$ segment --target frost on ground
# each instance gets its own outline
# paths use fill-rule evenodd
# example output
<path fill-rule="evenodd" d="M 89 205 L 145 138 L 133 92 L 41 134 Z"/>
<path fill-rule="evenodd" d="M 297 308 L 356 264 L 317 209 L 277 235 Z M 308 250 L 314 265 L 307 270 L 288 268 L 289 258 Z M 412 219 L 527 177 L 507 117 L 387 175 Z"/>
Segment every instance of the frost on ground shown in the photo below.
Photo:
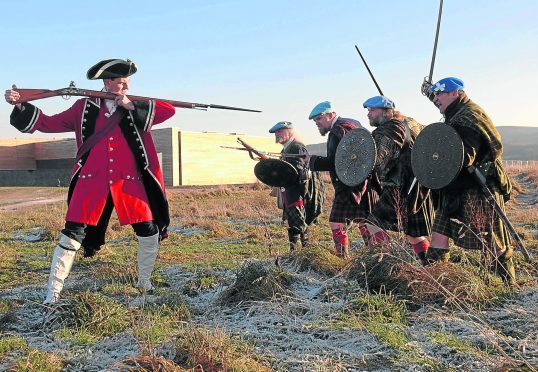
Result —
<path fill-rule="evenodd" d="M 381 340 L 379 335 L 362 328 L 341 322 L 334 322 L 346 307 L 352 293 L 362 292 L 356 282 L 347 280 L 344 274 L 328 277 L 309 271 L 300 271 L 292 259 L 282 258 L 279 262 L 282 269 L 291 275 L 293 285 L 286 296 L 265 301 L 254 301 L 233 306 L 219 306 L 219 296 L 235 282 L 236 271 L 217 268 L 209 269 L 210 275 L 220 278 L 216 287 L 184 291 L 200 278 L 200 272 L 177 265 L 167 267 L 158 273 L 167 287 L 166 292 L 181 295 L 193 313 L 192 325 L 223 330 L 230 335 L 250 342 L 257 354 L 266 358 L 273 370 L 291 371 L 304 370 L 312 371 L 397 370 L 471 370 L 476 371 L 538 369 L 538 287 L 526 287 L 490 307 L 478 310 L 463 306 L 457 311 L 437 306 L 429 306 L 407 312 L 407 323 L 404 329 L 406 344 L 397 348 Z M 78 346 L 43 331 L 43 319 L 47 309 L 41 303 L 45 293 L 45 282 L 0 290 L 0 304 L 10 303 L 10 311 L 4 312 L 0 306 L 0 333 L 2 337 L 13 336 L 22 337 L 30 349 L 53 353 L 65 359 L 65 371 L 92 371 L 117 370 L 120 361 L 142 354 L 145 350 L 129 329 L 101 340 L 90 346 Z M 65 289 L 76 293 L 86 290 L 97 292 L 102 289 L 102 283 L 88 275 L 88 265 L 75 266 Z M 145 303 L 160 300 L 158 295 L 143 297 L 117 296 L 128 308 L 139 307 Z M 15 231 L 11 239 L 38 242 L 46 231 L 37 230 Z M 153 352 L 170 360 L 177 358 L 172 339 L 154 347 Z M 0 352 L 0 371 L 9 369 L 14 361 L 24 353 L 20 351 Z M 529 192 L 518 198 L 519 208 L 535 207 L 537 195 L 534 186 L 528 185 Z M 204 233 L 202 228 L 171 227 L 172 233 L 190 236 Z M 221 248 L 225 251 L 233 239 L 221 241 Z M 273 258 L 262 263 L 271 268 L 276 264 Z"/>
<path fill-rule="evenodd" d="M 219 296 L 235 279 L 234 271 L 215 269 L 214 274 L 223 278 L 220 286 L 192 293 L 184 298 L 193 312 L 192 324 L 224 330 L 231 335 L 250 342 L 257 354 L 267 357 L 275 370 L 413 370 L 425 370 L 422 363 L 403 358 L 401 351 L 394 349 L 366 330 L 343 326 L 337 327 L 331 326 L 330 320 L 334 320 L 345 305 L 350 291 L 358 291 L 356 284 L 340 276 L 329 278 L 320 276 L 315 273 L 298 271 L 291 260 L 281 260 L 280 265 L 293 276 L 292 294 L 280 299 L 245 303 L 230 307 L 217 305 Z M 529 365 L 538 366 L 538 326 L 536 318 L 538 311 L 538 290 L 533 288 L 518 293 L 495 307 L 480 311 L 450 311 L 437 308 L 423 308 L 408 314 L 408 325 L 405 332 L 409 341 L 406 347 L 422 359 L 447 368 L 481 371 L 487 371 L 501 365 L 521 366 L 523 360 Z M 75 346 L 43 333 L 42 322 L 45 309 L 40 303 L 45 288 L 36 286 L 12 289 L 0 292 L 0 298 L 18 303 L 8 314 L 12 320 L 2 325 L 4 335 L 17 335 L 23 337 L 30 347 L 60 355 L 67 360 L 66 370 L 95 371 L 110 369 L 126 358 L 139 355 L 141 349 L 129 329 L 90 346 Z M 187 284 L 196 279 L 198 274 L 173 265 L 162 272 L 172 292 L 181 293 Z M 170 359 L 175 357 L 171 341 L 155 347 L 156 353 Z M 437 341 L 433 335 L 452 335 L 469 349 Z M 77 286 L 92 283 L 74 275 L 67 288 L 81 279 Z M 140 298 L 131 299 L 131 306 L 136 306 Z M 0 361 L 0 370 L 7 368 L 8 364 Z M 273 261 L 265 261 L 264 265 L 274 265 Z M 157 300 L 156 295 L 145 300 Z"/>

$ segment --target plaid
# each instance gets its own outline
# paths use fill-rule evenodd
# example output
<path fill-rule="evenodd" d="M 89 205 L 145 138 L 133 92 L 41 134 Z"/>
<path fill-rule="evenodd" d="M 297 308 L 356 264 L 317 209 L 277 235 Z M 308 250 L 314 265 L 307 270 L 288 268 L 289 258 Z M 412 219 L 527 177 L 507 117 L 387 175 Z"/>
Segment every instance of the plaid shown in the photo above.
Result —
<path fill-rule="evenodd" d="M 454 128 L 460 136 L 465 146 L 464 167 L 472 165 L 479 167 L 488 163 L 493 163 L 488 176 L 488 187 L 498 189 L 505 195 L 509 195 L 512 187 L 511 183 L 507 174 L 503 167 L 501 158 L 503 150 L 500 134 L 495 127 L 492 121 L 482 108 L 473 102 L 465 95 L 457 101 L 449 106 L 445 113 L 445 117 L 446 123 Z M 461 172 L 455 183 L 467 189 L 467 184 L 477 185 L 467 172 Z"/>
<path fill-rule="evenodd" d="M 455 244 L 463 248 L 487 250 L 493 252 L 505 249 L 510 249 L 510 237 L 502 221 L 496 214 L 493 207 L 488 202 L 479 185 L 467 172 L 462 171 L 456 180 L 449 186 L 439 191 L 438 203 L 433 231 L 452 238 Z M 487 175 L 487 184 L 500 207 L 504 210 L 504 198 L 509 194 L 510 182 L 503 169 L 501 161 L 502 147 L 501 138 L 492 121 L 483 110 L 464 95 L 448 107 L 445 113 L 445 119 L 448 125 L 452 126 L 460 135 L 465 146 L 464 167 L 471 165 L 479 166 L 488 162 L 493 162 L 496 166 L 493 173 Z"/>
<path fill-rule="evenodd" d="M 325 199 L 325 190 L 326 188 L 321 176 L 320 172 L 313 172 L 309 171 L 310 176 L 308 182 L 308 187 L 307 192 L 305 196 L 304 201 L 306 213 L 306 223 L 310 225 L 317 222 L 317 217 L 321 214 L 323 210 L 323 206 Z"/>
<path fill-rule="evenodd" d="M 447 198 L 446 194 L 440 193 L 440 205 L 436 212 L 436 217 L 433 227 L 433 231 L 449 237 L 454 240 L 454 244 L 463 248 L 472 249 L 488 250 L 490 252 L 494 252 L 510 248 L 510 244 L 511 240 L 508 232 L 504 225 L 494 210 L 480 190 L 473 188 L 464 191 L 459 200 L 459 205 L 456 205 L 456 210 L 450 218 L 447 213 L 446 203 L 455 203 L 454 197 Z M 498 192 L 494 192 L 495 199 L 504 211 L 504 199 Z"/>
<path fill-rule="evenodd" d="M 345 134 L 354 129 L 362 127 L 359 122 L 352 119 L 343 118 L 339 117 L 335 122 L 331 128 L 327 144 L 327 156 L 325 157 L 312 155 L 310 162 L 310 169 L 314 171 L 329 171 L 332 184 L 334 188 L 334 198 L 328 222 L 347 223 L 367 217 L 376 198 L 377 194 L 368 187 L 368 180 L 357 186 L 349 187 L 342 183 L 338 178 L 335 169 L 334 159 L 338 144 Z"/>
<path fill-rule="evenodd" d="M 408 206 L 408 203 L 402 189 L 397 187 L 385 187 L 381 194 L 378 202 L 374 205 L 373 210 L 369 218 L 370 222 L 386 230 L 397 231 L 403 231 L 408 235 L 413 237 L 426 236 L 430 236 L 432 229 L 432 223 L 434 216 L 434 211 L 433 204 L 429 196 L 424 199 L 422 204 L 415 213 L 411 213 L 413 209 Z"/>
<path fill-rule="evenodd" d="M 304 234 L 307 228 L 307 225 L 305 221 L 306 215 L 305 209 L 303 205 L 293 207 L 284 209 L 283 214 L 283 220 L 288 222 L 288 230 L 295 230 L 296 233 L 299 234 L 303 233 Z"/>
<path fill-rule="evenodd" d="M 359 193 L 358 197 L 360 201 L 357 205 L 355 199 L 347 201 L 345 200 L 337 199 L 337 195 L 335 195 L 329 218 L 329 222 L 344 223 L 366 219 L 370 213 L 374 204 L 377 202 L 377 194 L 366 187 L 364 183 L 363 193 Z"/>
<path fill-rule="evenodd" d="M 488 152 L 491 159 L 493 160 L 501 157 L 502 151 L 502 145 L 501 138 L 492 121 L 482 108 L 464 95 L 458 103 L 453 107 L 447 108 L 445 118 L 447 124 L 454 127 L 458 132 L 460 128 L 466 128 L 472 130 L 479 137 L 484 140 L 487 145 L 484 149 L 477 149 L 484 153 Z M 466 138 L 462 138 L 465 143 Z"/>
<path fill-rule="evenodd" d="M 386 230 L 397 231 L 403 231 L 408 235 L 413 237 L 430 236 L 433 218 L 433 207 L 431 198 L 424 189 L 415 184 L 411 194 L 407 194 L 414 178 L 411 167 L 410 150 L 416 137 L 415 132 L 407 131 L 405 124 L 395 119 L 391 119 L 379 125 L 372 133 L 377 149 L 375 171 L 380 180 L 382 189 L 379 200 L 375 205 L 369 218 L 370 222 Z"/>

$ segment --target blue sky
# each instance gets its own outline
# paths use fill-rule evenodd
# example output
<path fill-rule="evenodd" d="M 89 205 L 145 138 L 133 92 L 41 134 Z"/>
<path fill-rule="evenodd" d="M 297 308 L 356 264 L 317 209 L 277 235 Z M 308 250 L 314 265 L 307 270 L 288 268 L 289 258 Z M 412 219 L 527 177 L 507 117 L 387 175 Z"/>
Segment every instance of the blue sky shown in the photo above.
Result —
<path fill-rule="evenodd" d="M 85 76 L 89 67 L 103 58 L 131 58 L 140 68 L 131 80 L 131 94 L 166 98 L 184 101 L 229 105 L 264 110 L 261 114 L 214 110 L 208 112 L 180 109 L 165 126 L 175 126 L 188 131 L 240 132 L 255 135 L 269 135 L 266 130 L 280 120 L 292 121 L 308 143 L 322 140 L 313 123 L 307 119 L 310 110 L 320 101 L 331 99 L 340 115 L 368 123 L 361 102 L 378 93 L 354 48 L 355 43 L 360 48 L 385 95 L 394 100 L 399 110 L 425 124 L 439 121 L 441 114 L 420 92 L 421 81 L 429 72 L 439 2 L 434 0 L 352 1 L 207 1 L 141 1 L 117 2 L 100 0 L 91 2 L 19 0 L 2 2 L 0 21 L 0 47 L 3 52 L 0 61 L 0 87 L 5 91 L 15 82 L 18 87 L 58 89 L 66 86 L 73 79 L 79 87 L 98 90 L 102 85 L 100 81 L 88 81 Z M 485 109 L 497 125 L 538 126 L 538 120 L 532 108 L 538 103 L 536 63 L 538 59 L 538 0 L 488 1 L 445 0 L 434 78 L 457 76 L 464 80 L 469 96 Z M 0 103 L 1 126 L 0 137 L 24 137 L 8 124 L 11 105 Z M 48 114 L 59 112 L 75 102 L 55 98 L 34 102 Z"/>

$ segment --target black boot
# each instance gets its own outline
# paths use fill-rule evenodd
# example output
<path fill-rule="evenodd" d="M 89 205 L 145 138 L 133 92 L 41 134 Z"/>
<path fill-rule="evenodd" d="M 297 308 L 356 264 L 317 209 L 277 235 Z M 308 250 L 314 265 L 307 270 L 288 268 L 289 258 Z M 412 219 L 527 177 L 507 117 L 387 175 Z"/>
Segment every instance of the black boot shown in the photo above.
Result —
<path fill-rule="evenodd" d="M 427 253 L 426 251 L 422 251 L 417 254 L 417 258 L 419 262 L 420 262 L 422 266 L 427 266 L 428 264 L 427 257 Z"/>
<path fill-rule="evenodd" d="M 299 239 L 301 238 L 301 234 L 296 232 L 294 229 L 288 229 L 288 235 L 290 247 L 290 251 L 293 252 L 299 249 Z"/>
<path fill-rule="evenodd" d="M 311 232 L 307 229 L 306 228 L 304 232 L 300 234 L 301 243 L 303 248 L 307 248 L 309 246 L 311 237 L 310 233 Z"/>
<path fill-rule="evenodd" d="M 436 262 L 448 262 L 450 257 L 450 253 L 448 248 L 446 249 L 432 247 L 430 246 L 426 255 L 426 265 L 428 265 L 432 264 Z"/>

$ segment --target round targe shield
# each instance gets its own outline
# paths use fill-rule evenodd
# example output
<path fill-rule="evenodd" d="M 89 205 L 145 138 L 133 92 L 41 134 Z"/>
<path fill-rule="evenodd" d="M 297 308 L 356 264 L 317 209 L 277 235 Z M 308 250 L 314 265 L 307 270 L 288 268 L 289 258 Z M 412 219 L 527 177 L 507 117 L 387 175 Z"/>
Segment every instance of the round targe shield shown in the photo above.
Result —
<path fill-rule="evenodd" d="M 369 175 L 375 165 L 376 153 L 376 149 L 375 142 L 370 132 L 365 129 L 359 128 L 351 131 L 346 134 L 339 143 L 335 155 L 335 170 L 339 180 L 348 186 L 352 187 L 361 184 Z"/>
<path fill-rule="evenodd" d="M 462 169 L 464 153 L 463 143 L 460 137 L 454 128 L 444 123 L 439 122 L 428 125 L 421 131 L 414 143 L 411 156 L 411 163 L 413 172 L 419 183 L 428 188 L 433 189 L 439 189 L 447 186 L 454 180 Z"/>
<path fill-rule="evenodd" d="M 298 172 L 291 164 L 283 160 L 275 159 L 263 159 L 258 162 L 254 168 L 254 172 L 257 178 L 264 184 L 274 187 L 286 187 L 298 182 Z"/>

